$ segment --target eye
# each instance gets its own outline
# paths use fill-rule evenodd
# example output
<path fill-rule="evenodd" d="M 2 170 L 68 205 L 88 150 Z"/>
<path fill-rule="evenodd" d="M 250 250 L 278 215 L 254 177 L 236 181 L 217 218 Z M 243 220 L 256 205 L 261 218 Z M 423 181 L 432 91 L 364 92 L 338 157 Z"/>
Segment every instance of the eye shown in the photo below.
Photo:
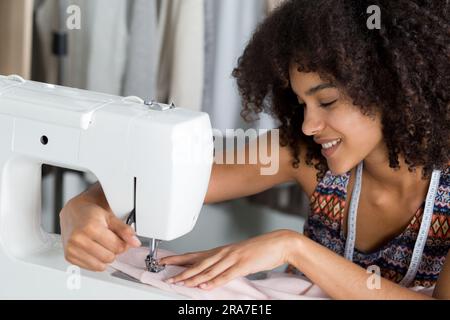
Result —
<path fill-rule="evenodd" d="M 338 101 L 336 100 L 334 101 L 333 101 L 329 103 L 323 103 L 319 104 L 321 105 L 321 107 L 325 108 L 331 106 Z"/>

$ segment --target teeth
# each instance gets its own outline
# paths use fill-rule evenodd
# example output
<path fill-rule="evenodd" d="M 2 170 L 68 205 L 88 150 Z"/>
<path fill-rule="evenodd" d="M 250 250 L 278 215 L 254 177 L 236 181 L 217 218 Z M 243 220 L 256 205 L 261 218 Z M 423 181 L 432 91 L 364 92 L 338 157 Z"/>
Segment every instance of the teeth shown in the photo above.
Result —
<path fill-rule="evenodd" d="M 322 144 L 322 148 L 325 149 L 329 149 L 341 142 L 341 139 L 337 139 L 337 140 L 330 142 L 331 143 Z"/>

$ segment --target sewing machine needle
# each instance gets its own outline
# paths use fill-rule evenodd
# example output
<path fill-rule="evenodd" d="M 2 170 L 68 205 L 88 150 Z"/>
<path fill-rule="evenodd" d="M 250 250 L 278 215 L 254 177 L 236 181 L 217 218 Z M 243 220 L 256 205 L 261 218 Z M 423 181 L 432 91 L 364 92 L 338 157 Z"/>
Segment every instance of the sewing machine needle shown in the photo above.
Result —
<path fill-rule="evenodd" d="M 157 247 L 156 239 L 152 239 L 151 243 L 151 247 L 150 254 L 152 258 L 156 259 L 156 248 L 157 250 L 156 245 Z"/>
<path fill-rule="evenodd" d="M 157 251 L 159 243 L 159 241 L 155 239 L 151 239 L 150 248 L 150 252 L 146 259 L 146 266 L 148 271 L 154 273 L 158 273 L 165 269 L 165 267 L 160 265 L 159 264 L 157 260 Z"/>

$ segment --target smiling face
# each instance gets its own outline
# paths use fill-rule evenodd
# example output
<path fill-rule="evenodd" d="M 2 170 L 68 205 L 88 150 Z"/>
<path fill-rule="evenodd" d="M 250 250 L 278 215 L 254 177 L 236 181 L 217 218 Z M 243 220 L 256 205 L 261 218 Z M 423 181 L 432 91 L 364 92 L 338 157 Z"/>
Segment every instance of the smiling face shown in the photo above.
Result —
<path fill-rule="evenodd" d="M 306 73 L 298 71 L 294 64 L 290 70 L 290 79 L 292 89 L 297 96 L 299 102 L 304 108 L 304 121 L 301 129 L 305 135 L 312 136 L 317 143 L 322 145 L 322 153 L 327 160 L 329 169 L 336 175 L 348 172 L 369 156 L 385 153 L 386 148 L 383 140 L 380 116 L 370 117 L 362 114 L 361 110 L 352 103 L 351 99 L 331 84 L 324 82 L 317 73 Z"/>

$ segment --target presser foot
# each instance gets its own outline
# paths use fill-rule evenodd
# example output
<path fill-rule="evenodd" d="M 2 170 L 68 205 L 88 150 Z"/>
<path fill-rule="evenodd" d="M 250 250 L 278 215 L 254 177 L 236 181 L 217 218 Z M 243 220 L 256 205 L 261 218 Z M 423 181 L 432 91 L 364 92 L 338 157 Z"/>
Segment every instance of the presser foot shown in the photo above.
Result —
<path fill-rule="evenodd" d="M 157 252 L 159 245 L 161 242 L 160 240 L 152 239 L 151 238 L 150 248 L 150 252 L 145 261 L 146 265 L 148 271 L 154 273 L 158 273 L 164 270 L 166 266 L 163 266 L 158 263 L 157 256 Z"/>
<path fill-rule="evenodd" d="M 152 273 L 158 273 L 164 270 L 165 268 L 165 266 L 159 264 L 158 261 L 149 255 L 148 255 L 145 261 L 146 265 L 148 271 Z"/>

